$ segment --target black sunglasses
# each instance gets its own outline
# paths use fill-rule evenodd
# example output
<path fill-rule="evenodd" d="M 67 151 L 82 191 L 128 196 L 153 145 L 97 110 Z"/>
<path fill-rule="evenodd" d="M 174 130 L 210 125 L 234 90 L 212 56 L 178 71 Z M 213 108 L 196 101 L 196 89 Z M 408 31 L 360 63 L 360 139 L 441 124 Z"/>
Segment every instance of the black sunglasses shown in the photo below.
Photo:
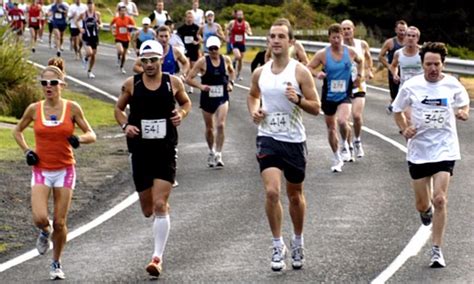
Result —
<path fill-rule="evenodd" d="M 48 85 L 52 86 L 56 86 L 60 84 L 61 83 L 63 83 L 63 81 L 58 79 L 54 79 L 52 80 L 40 80 L 41 85 L 44 86 L 48 86 Z"/>
<path fill-rule="evenodd" d="M 212 46 L 208 48 L 210 52 L 211 51 L 217 51 L 219 48 L 216 46 Z"/>

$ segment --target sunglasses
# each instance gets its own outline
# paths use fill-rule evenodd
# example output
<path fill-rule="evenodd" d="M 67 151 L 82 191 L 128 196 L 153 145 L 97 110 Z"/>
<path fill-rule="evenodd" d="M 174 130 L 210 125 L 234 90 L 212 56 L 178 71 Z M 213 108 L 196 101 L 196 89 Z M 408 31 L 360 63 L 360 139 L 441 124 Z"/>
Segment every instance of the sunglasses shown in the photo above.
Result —
<path fill-rule="evenodd" d="M 219 48 L 216 46 L 212 46 L 207 49 L 210 51 L 217 51 Z"/>
<path fill-rule="evenodd" d="M 41 85 L 44 86 L 48 86 L 48 85 L 52 86 L 56 86 L 60 84 L 61 83 L 65 83 L 61 80 L 57 79 L 52 79 L 54 80 L 40 80 Z"/>
<path fill-rule="evenodd" d="M 140 57 L 140 61 L 142 64 L 155 63 L 159 60 L 160 60 L 160 57 L 156 56 L 152 57 Z"/>

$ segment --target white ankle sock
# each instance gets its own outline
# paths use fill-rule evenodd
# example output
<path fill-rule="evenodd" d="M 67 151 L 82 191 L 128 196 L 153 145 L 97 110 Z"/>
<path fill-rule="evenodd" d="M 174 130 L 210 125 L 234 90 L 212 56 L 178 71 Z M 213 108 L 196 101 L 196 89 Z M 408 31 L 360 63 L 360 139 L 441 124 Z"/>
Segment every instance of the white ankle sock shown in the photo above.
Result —
<path fill-rule="evenodd" d="M 277 237 L 279 238 L 272 238 L 273 246 L 274 247 L 282 247 L 284 244 L 283 238 L 281 237 Z"/>
<path fill-rule="evenodd" d="M 169 233 L 170 229 L 170 219 L 169 215 L 164 215 L 166 216 L 155 216 L 155 217 L 153 225 L 154 245 L 155 244 L 154 248 L 154 252 L 153 256 L 157 256 L 162 260 L 163 253 L 165 248 Z"/>
<path fill-rule="evenodd" d="M 293 235 L 293 237 L 292 241 L 293 245 L 298 246 L 303 246 L 304 242 L 304 238 L 303 235 Z"/>

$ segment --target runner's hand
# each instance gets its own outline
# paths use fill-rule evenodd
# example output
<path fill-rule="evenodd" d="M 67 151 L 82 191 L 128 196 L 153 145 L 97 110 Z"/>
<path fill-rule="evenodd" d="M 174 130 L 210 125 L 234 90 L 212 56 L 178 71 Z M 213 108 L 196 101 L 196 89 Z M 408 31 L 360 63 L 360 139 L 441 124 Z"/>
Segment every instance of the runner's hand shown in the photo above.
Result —
<path fill-rule="evenodd" d="M 321 71 L 317 73 L 316 78 L 320 80 L 324 80 L 322 79 L 326 78 L 326 73 L 322 71 Z"/>
<path fill-rule="evenodd" d="M 25 156 L 27 164 L 30 166 L 36 165 L 39 161 L 39 157 L 38 156 L 34 151 L 29 149 L 26 153 Z"/>
<path fill-rule="evenodd" d="M 140 131 L 136 126 L 132 125 L 127 125 L 124 130 L 125 134 L 128 138 L 134 138 L 134 137 L 139 135 L 140 133 Z"/>
<path fill-rule="evenodd" d="M 252 118 L 254 123 L 258 125 L 265 117 L 265 113 L 264 112 L 261 108 L 259 109 L 255 112 L 252 113 Z"/>
<path fill-rule="evenodd" d="M 210 91 L 210 87 L 207 85 L 202 85 L 200 88 L 201 91 L 209 92 Z"/>
<path fill-rule="evenodd" d="M 289 101 L 296 104 L 298 101 L 299 100 L 298 95 L 295 90 L 291 83 L 290 82 L 286 82 L 287 87 L 286 85 L 285 95 Z"/>
<path fill-rule="evenodd" d="M 171 123 L 172 121 L 173 126 L 177 127 L 178 126 L 181 124 L 182 118 L 182 113 L 176 109 L 175 108 L 172 112 Z"/>
<path fill-rule="evenodd" d="M 458 109 L 455 115 L 457 119 L 464 121 L 467 121 L 469 117 L 469 113 L 466 111 L 462 109 Z"/>
<path fill-rule="evenodd" d="M 408 127 L 401 131 L 401 134 L 407 139 L 411 139 L 417 132 L 415 127 L 413 126 L 408 126 Z"/>

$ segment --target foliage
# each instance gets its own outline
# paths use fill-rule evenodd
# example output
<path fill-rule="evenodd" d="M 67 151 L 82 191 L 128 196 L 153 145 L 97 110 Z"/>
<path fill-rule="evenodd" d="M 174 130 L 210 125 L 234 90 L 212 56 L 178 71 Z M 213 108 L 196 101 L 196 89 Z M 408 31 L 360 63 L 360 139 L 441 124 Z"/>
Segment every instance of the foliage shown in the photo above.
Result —
<path fill-rule="evenodd" d="M 7 29 L 3 28 L 0 32 L 0 84 L 0 115 L 5 115 L 10 116 L 21 117 L 26 107 L 32 102 L 37 100 L 40 96 L 39 92 L 34 83 L 37 75 L 36 69 L 34 68 L 24 59 L 28 57 L 28 51 L 24 46 L 22 40 L 18 41 L 16 37 Z"/>
<path fill-rule="evenodd" d="M 461 59 L 474 59 L 474 51 L 467 49 L 469 48 L 463 47 L 456 47 L 448 45 L 448 56 L 451 57 L 455 57 Z"/>
<path fill-rule="evenodd" d="M 281 7 L 277 7 L 265 5 L 245 4 L 240 3 L 233 6 L 227 7 L 221 10 L 217 15 L 217 21 L 222 22 L 227 22 L 233 19 L 233 10 L 241 10 L 244 12 L 245 20 L 249 22 L 252 27 L 258 27 L 268 29 L 275 20 L 282 16 L 282 12 L 283 12 Z"/>

